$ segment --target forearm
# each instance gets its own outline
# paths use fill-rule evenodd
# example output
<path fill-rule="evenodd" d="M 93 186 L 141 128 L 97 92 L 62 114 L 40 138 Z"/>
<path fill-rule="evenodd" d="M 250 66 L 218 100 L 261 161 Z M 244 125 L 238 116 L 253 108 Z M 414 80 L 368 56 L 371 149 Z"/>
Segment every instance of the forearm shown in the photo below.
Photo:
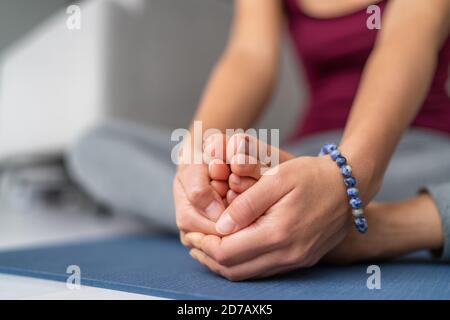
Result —
<path fill-rule="evenodd" d="M 235 52 L 225 53 L 213 71 L 210 79 L 205 89 L 204 94 L 193 120 L 201 122 L 202 135 L 209 129 L 219 130 L 223 132 L 227 129 L 235 129 L 239 128 L 246 129 L 251 125 L 262 111 L 272 90 L 277 65 L 275 60 L 271 61 L 248 53 Z M 194 136 L 198 133 L 198 127 L 195 131 L 193 125 L 190 126 L 191 139 L 184 141 L 189 144 L 193 151 L 202 153 L 201 146 L 203 144 L 198 142 L 199 138 Z"/>
<path fill-rule="evenodd" d="M 372 54 L 371 58 L 366 67 L 360 88 L 352 109 L 341 143 L 341 147 L 348 155 L 350 161 L 354 163 L 355 174 L 367 188 L 366 199 L 369 200 L 377 192 L 390 159 L 402 135 L 416 115 L 428 90 L 435 69 L 436 59 L 434 53 L 418 50 L 416 54 L 398 54 L 396 46 L 380 48 Z M 418 66 L 415 61 L 422 61 Z"/>
<path fill-rule="evenodd" d="M 274 81 L 276 73 L 276 61 L 255 57 L 248 53 L 233 52 L 225 54 L 213 72 L 205 91 L 194 119 L 202 121 L 204 129 L 211 128 L 216 128 L 223 131 L 229 128 L 241 128 L 246 129 L 253 123 L 262 111 L 272 91 Z"/>
<path fill-rule="evenodd" d="M 383 25 L 372 53 L 364 71 L 361 82 L 341 143 L 355 169 L 355 176 L 360 178 L 363 197 L 367 203 L 377 192 L 390 159 L 403 133 L 414 119 L 428 92 L 435 70 L 440 49 L 448 35 L 450 16 L 450 3 L 446 0 L 433 0 L 433 4 L 419 0 L 397 0 L 389 3 L 383 18 Z"/>

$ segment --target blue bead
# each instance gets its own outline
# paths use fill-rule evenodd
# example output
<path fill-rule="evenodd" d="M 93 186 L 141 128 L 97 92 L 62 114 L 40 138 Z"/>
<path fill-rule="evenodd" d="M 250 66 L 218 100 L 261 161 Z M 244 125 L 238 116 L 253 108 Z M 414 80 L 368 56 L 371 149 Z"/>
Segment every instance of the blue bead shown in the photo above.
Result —
<path fill-rule="evenodd" d="M 368 229 L 368 227 L 367 222 L 365 218 L 361 216 L 361 217 L 356 218 L 354 221 L 354 223 L 358 231 L 358 232 L 362 233 L 366 233 Z"/>
<path fill-rule="evenodd" d="M 328 144 L 324 144 L 321 149 L 320 154 L 324 155 L 328 153 Z"/>
<path fill-rule="evenodd" d="M 347 162 L 346 158 L 341 155 L 342 156 L 338 156 L 335 161 L 337 162 L 335 163 L 339 166 L 337 167 L 341 167 L 347 163 Z"/>
<path fill-rule="evenodd" d="M 353 187 L 347 189 L 347 195 L 352 198 L 357 197 L 359 193 L 358 189 Z"/>
<path fill-rule="evenodd" d="M 354 177 L 350 176 L 348 178 L 347 176 L 344 180 L 345 185 L 349 188 L 354 187 L 356 184 L 356 179 Z"/>
<path fill-rule="evenodd" d="M 360 198 L 356 197 L 355 198 L 351 198 L 349 202 L 352 208 L 355 209 L 361 208 L 362 202 L 362 200 Z"/>
<path fill-rule="evenodd" d="M 337 149 L 337 146 L 334 144 L 325 144 L 322 146 L 321 153 L 326 154 L 328 154 Z"/>
<path fill-rule="evenodd" d="M 336 160 L 340 155 L 340 151 L 336 149 L 337 150 L 333 150 L 330 154 L 331 157 L 333 161 L 337 161 Z"/>
<path fill-rule="evenodd" d="M 350 177 L 351 177 L 352 170 L 350 166 L 349 165 L 345 165 L 340 168 L 340 169 L 343 176 L 347 178 Z"/>

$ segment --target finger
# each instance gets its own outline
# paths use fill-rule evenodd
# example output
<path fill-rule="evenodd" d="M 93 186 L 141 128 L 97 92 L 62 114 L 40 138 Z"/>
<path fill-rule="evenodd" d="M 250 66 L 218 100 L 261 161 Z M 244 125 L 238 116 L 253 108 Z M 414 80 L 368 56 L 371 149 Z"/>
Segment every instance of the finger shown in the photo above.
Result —
<path fill-rule="evenodd" d="M 225 197 L 229 189 L 229 187 L 228 183 L 224 181 L 213 180 L 212 179 L 211 184 L 214 189 L 222 198 Z"/>
<path fill-rule="evenodd" d="M 229 177 L 230 173 L 230 166 L 227 164 L 222 161 L 224 160 L 218 159 L 214 159 L 209 163 L 208 167 L 209 177 L 213 180 L 218 180 L 227 181 Z"/>
<path fill-rule="evenodd" d="M 186 233 L 184 231 L 180 231 L 180 241 L 183 245 L 184 246 L 190 248 L 192 248 L 192 246 L 188 239 L 186 237 Z"/>
<path fill-rule="evenodd" d="M 232 203 L 232 202 L 238 195 L 237 193 L 230 189 L 227 193 L 226 198 L 228 205 Z"/>
<path fill-rule="evenodd" d="M 237 265 L 229 267 L 224 266 L 202 251 L 194 248 L 190 252 L 191 256 L 214 272 L 222 276 L 231 281 L 240 281 L 255 278 L 259 278 L 265 275 L 273 274 L 274 271 L 286 270 L 288 268 L 295 268 L 295 265 L 285 265 L 289 262 L 285 257 L 287 253 L 283 250 L 271 252 L 260 256 L 250 261 Z"/>
<path fill-rule="evenodd" d="M 176 221 L 178 228 L 182 231 L 190 232 L 195 231 L 200 231 L 209 234 L 211 231 L 213 235 L 218 233 L 215 229 L 215 223 L 207 218 L 203 215 L 189 202 L 183 189 L 180 182 L 175 178 L 173 190 L 173 194 L 175 199 Z M 222 198 L 220 201 L 222 202 Z"/>
<path fill-rule="evenodd" d="M 289 191 L 290 186 L 284 179 L 281 183 L 279 178 L 280 172 L 273 175 L 263 176 L 260 180 L 247 190 L 234 199 L 232 203 L 227 207 L 217 222 L 216 226 L 216 230 L 220 233 L 224 235 L 233 233 L 249 225 L 264 213 L 269 208 Z"/>
<path fill-rule="evenodd" d="M 261 164 L 254 158 L 250 156 L 241 154 L 237 154 L 231 158 L 230 166 L 231 172 L 241 177 L 250 177 L 254 179 L 258 180 L 267 168 L 267 166 Z"/>
<path fill-rule="evenodd" d="M 257 275 L 253 277 L 250 278 L 253 279 L 261 279 L 271 277 L 277 275 L 286 273 L 300 268 L 299 266 L 295 265 L 287 265 L 289 266 L 284 266 L 275 268 L 271 268 L 268 270 L 264 272 L 264 271 Z"/>
<path fill-rule="evenodd" d="M 182 231 L 186 233 L 191 232 L 198 231 L 207 234 L 217 235 L 218 234 L 215 228 L 215 223 L 200 214 L 195 212 L 189 213 L 181 213 L 177 212 L 177 227 Z"/>
<path fill-rule="evenodd" d="M 252 225 L 231 235 L 223 237 L 196 232 L 192 233 L 187 233 L 186 237 L 193 247 L 201 250 L 221 264 L 229 266 L 242 263 L 258 256 L 282 247 L 288 244 L 289 234 L 283 234 L 280 232 L 274 232 L 273 221 L 268 220 L 257 224 Z"/>
<path fill-rule="evenodd" d="M 256 179 L 247 177 L 241 177 L 233 173 L 232 173 L 229 178 L 228 182 L 229 186 L 230 189 L 236 193 L 242 193 L 254 185 L 257 181 Z"/>
<path fill-rule="evenodd" d="M 190 203 L 196 208 L 200 210 L 200 212 L 213 221 L 217 221 L 217 220 L 224 210 L 225 208 L 220 196 L 213 188 L 210 184 L 210 180 L 207 166 L 203 164 L 192 164 L 187 166 L 183 166 L 178 173 L 178 179 L 180 182 Z"/>

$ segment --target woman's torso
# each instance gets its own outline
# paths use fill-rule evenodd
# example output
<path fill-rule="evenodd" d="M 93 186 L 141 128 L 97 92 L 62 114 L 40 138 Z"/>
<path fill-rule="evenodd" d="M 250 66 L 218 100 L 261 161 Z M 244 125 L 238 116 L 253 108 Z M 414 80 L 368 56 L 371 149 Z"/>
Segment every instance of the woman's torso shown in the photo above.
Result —
<path fill-rule="evenodd" d="M 297 0 L 284 0 L 288 21 L 289 29 L 297 55 L 301 61 L 309 86 L 309 99 L 306 111 L 292 137 L 296 139 L 312 133 L 342 128 L 344 127 L 366 62 L 374 46 L 378 30 L 371 30 L 367 28 L 366 20 L 369 16 L 365 8 L 352 13 L 334 18 L 315 18 L 301 11 Z M 439 61 L 431 87 L 420 111 L 412 125 L 450 133 L 450 99 L 446 91 L 450 56 L 450 40 L 448 39 L 440 52 Z M 386 0 L 378 3 L 382 13 L 386 5 Z"/>

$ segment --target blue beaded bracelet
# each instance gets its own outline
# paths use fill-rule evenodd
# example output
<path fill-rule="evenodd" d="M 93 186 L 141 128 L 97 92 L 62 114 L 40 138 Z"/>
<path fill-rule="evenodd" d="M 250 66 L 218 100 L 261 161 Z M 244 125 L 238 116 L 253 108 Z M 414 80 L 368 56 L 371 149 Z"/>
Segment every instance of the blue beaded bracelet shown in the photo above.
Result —
<path fill-rule="evenodd" d="M 344 183 L 347 188 L 347 195 L 349 199 L 349 203 L 352 209 L 352 214 L 354 218 L 354 223 L 358 232 L 362 233 L 366 233 L 368 229 L 367 221 L 364 216 L 364 211 L 362 207 L 362 201 L 359 197 L 359 193 L 357 188 L 355 188 L 356 183 L 356 179 L 352 175 L 352 171 L 351 167 L 347 163 L 346 157 L 342 156 L 339 150 L 335 144 L 324 144 L 318 156 L 326 155 L 330 155 L 331 158 L 338 166 L 344 179 Z"/>

